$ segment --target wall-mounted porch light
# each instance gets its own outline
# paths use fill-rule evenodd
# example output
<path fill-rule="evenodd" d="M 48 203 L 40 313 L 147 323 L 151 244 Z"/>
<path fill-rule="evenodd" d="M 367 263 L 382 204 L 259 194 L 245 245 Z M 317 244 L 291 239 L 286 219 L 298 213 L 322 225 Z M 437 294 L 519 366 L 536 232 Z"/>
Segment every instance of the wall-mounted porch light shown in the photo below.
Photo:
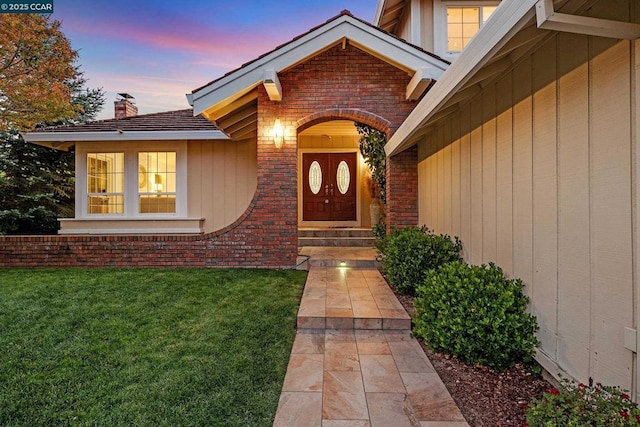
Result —
<path fill-rule="evenodd" d="M 282 147 L 284 140 L 284 129 L 279 119 L 276 119 L 273 128 L 273 140 L 276 147 L 276 148 L 280 149 Z"/>

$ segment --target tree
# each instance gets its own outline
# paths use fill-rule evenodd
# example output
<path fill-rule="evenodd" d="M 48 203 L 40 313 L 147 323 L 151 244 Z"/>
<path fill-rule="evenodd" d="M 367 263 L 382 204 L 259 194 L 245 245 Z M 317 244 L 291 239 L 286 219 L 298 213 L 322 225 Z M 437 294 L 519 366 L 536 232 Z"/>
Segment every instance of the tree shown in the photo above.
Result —
<path fill-rule="evenodd" d="M 0 234 L 52 234 L 58 231 L 58 217 L 73 217 L 75 197 L 75 160 L 73 151 L 65 152 L 27 143 L 16 129 L 0 132 Z M 103 89 L 85 89 L 86 80 L 78 72 L 78 78 L 70 84 L 73 104 L 77 112 L 74 118 L 46 125 L 57 125 L 74 124 L 94 120 L 104 104 L 105 98 Z"/>
<path fill-rule="evenodd" d="M 74 64 L 78 55 L 60 29 L 61 22 L 35 14 L 0 14 L 0 131 L 7 131 L 12 129 L 25 130 L 32 129 L 37 123 L 54 122 L 74 117 L 77 113 L 72 103 L 72 90 L 71 83 L 78 78 L 78 71 Z"/>
<path fill-rule="evenodd" d="M 94 120 L 105 101 L 102 89 L 86 89 L 86 79 L 75 63 L 77 55 L 60 29 L 60 23 L 37 15 L 0 15 L 0 234 L 54 234 L 58 228 L 57 218 L 72 216 L 74 209 L 74 153 L 55 150 L 27 143 L 22 138 L 20 131 L 30 130 L 37 125 L 45 126 L 73 124 Z"/>

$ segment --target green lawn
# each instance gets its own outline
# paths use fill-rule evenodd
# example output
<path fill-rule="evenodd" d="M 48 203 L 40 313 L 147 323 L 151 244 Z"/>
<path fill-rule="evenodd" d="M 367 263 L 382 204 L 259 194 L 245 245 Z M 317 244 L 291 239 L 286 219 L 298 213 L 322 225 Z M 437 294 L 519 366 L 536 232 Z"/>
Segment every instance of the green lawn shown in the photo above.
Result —
<path fill-rule="evenodd" d="M 0 270 L 0 426 L 81 425 L 117 426 L 127 425 L 216 426 L 270 426 L 276 409 L 294 335 L 295 317 L 306 273 L 292 271 L 191 269 L 42 269 L 28 270 Z"/>

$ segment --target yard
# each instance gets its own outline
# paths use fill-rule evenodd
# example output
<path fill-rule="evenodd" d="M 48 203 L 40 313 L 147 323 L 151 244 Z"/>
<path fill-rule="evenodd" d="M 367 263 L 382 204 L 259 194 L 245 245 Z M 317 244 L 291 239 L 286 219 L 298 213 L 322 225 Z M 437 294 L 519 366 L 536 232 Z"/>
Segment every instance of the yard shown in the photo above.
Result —
<path fill-rule="evenodd" d="M 306 273 L 291 271 L 192 269 L 37 269 L 33 270 L 0 270 L 0 425 L 23 426 L 50 425 L 154 425 L 270 426 L 275 413 L 294 335 L 295 317 Z"/>

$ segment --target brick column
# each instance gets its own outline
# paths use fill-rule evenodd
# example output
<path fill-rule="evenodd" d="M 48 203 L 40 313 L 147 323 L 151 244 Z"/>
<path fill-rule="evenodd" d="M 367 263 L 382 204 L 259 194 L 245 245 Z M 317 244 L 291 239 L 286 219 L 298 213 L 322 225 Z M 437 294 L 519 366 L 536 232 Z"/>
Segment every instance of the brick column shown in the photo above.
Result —
<path fill-rule="evenodd" d="M 393 228 L 401 228 L 418 224 L 418 171 L 417 169 L 418 157 L 417 145 L 413 147 L 387 159 L 386 176 L 387 181 L 386 192 L 387 197 L 386 212 L 386 219 L 387 233 Z"/>

